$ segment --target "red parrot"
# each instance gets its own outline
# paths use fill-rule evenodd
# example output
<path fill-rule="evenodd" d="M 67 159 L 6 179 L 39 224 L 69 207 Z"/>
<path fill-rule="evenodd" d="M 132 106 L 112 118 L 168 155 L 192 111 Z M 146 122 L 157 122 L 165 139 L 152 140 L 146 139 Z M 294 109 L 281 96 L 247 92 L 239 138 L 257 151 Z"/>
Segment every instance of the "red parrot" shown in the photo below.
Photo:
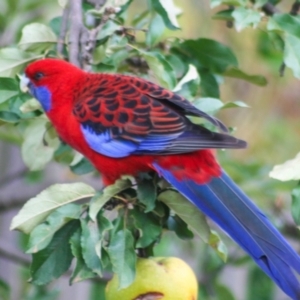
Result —
<path fill-rule="evenodd" d="M 293 299 L 300 299 L 300 285 L 295 275 L 300 272 L 300 257 L 259 209 L 240 189 L 221 168 L 210 149 L 219 148 L 245 148 L 246 143 L 229 135 L 226 131 L 226 127 L 218 120 L 197 109 L 188 101 L 182 97 L 153 83 L 140 78 L 116 74 L 100 74 L 88 73 L 64 61 L 56 59 L 44 59 L 31 63 L 25 70 L 29 90 L 40 103 L 62 140 L 87 157 L 102 175 L 106 185 L 111 184 L 123 174 L 136 176 L 141 172 L 155 171 L 172 185 L 199 209 L 211 218 L 245 250 L 271 279 L 288 295 Z M 187 116 L 195 116 L 207 119 L 226 132 L 222 133 L 212 132 L 200 125 L 192 123 Z"/>

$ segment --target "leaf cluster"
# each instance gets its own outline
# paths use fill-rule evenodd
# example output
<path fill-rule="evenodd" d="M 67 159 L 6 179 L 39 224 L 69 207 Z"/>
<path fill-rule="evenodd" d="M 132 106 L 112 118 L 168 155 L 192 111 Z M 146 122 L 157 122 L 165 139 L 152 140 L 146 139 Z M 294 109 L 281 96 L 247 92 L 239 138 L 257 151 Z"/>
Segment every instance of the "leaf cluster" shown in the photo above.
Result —
<path fill-rule="evenodd" d="M 190 239 L 194 237 L 193 231 L 218 251 L 224 260 L 226 259 L 226 250 L 219 238 L 211 233 L 203 215 L 176 191 L 169 188 L 163 187 L 166 183 L 157 184 L 158 177 L 143 176 L 134 184 L 128 179 L 119 180 L 114 184 L 109 186 L 100 192 L 96 192 L 91 186 L 81 183 L 67 184 L 56 184 L 43 191 L 35 197 L 29 200 L 12 222 L 11 229 L 18 229 L 29 235 L 29 240 L 26 251 L 32 254 L 33 259 L 30 271 L 32 282 L 39 285 L 47 284 L 54 279 L 59 277 L 69 269 L 73 259 L 77 261 L 70 277 L 70 284 L 89 278 L 100 276 L 111 270 L 119 275 L 120 287 L 126 287 L 134 280 L 136 256 L 148 257 L 153 254 L 153 248 L 159 241 L 164 230 L 174 231 L 180 239 Z M 80 205 L 76 202 L 90 198 L 90 204 L 85 201 Z"/>
<path fill-rule="evenodd" d="M 266 33 L 270 41 L 279 52 L 283 53 L 282 64 L 280 72 L 283 74 L 285 66 L 289 67 L 292 71 L 294 76 L 299 79 L 300 77 L 300 55 L 298 49 L 299 49 L 300 37 L 299 26 L 300 18 L 298 14 L 299 6 L 296 0 L 294 4 L 291 3 L 290 11 L 281 12 L 276 6 L 282 1 L 262 0 L 253 0 L 249 1 L 245 0 L 211 0 L 211 7 L 213 8 L 223 4 L 230 7 L 219 11 L 214 15 L 214 19 L 226 21 L 229 26 L 234 26 L 238 32 L 250 27 L 254 28 L 258 27 Z"/>

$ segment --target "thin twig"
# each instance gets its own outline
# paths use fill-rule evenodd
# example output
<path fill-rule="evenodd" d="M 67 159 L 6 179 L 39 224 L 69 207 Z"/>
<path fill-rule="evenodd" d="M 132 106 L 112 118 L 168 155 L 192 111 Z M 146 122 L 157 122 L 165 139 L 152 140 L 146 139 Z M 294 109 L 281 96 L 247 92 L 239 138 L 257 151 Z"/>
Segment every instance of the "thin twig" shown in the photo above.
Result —
<path fill-rule="evenodd" d="M 82 50 L 83 68 L 88 71 L 90 72 L 93 58 L 92 54 L 96 46 L 97 37 L 99 33 L 103 27 L 109 19 L 110 15 L 116 13 L 115 9 L 113 8 L 106 8 L 102 16 L 100 24 L 94 28 L 88 31 L 88 38 L 84 41 L 85 43 L 84 47 Z"/>
<path fill-rule="evenodd" d="M 4 258 L 18 264 L 20 264 L 25 266 L 29 266 L 31 262 L 29 258 L 25 257 L 22 253 L 15 254 L 17 253 L 12 253 L 12 252 L 5 249 L 0 246 L 0 257 Z"/>
<path fill-rule="evenodd" d="M 97 27 L 89 31 L 89 37 L 83 42 L 85 42 L 83 54 L 82 56 L 83 60 L 83 67 L 86 71 L 90 71 L 91 69 L 92 59 L 92 55 L 94 48 L 95 50 L 97 36 L 104 24 L 104 23 L 101 22 Z"/>
<path fill-rule="evenodd" d="M 279 70 L 279 74 L 282 78 L 284 75 L 286 66 L 284 62 L 282 62 L 282 63 Z"/>

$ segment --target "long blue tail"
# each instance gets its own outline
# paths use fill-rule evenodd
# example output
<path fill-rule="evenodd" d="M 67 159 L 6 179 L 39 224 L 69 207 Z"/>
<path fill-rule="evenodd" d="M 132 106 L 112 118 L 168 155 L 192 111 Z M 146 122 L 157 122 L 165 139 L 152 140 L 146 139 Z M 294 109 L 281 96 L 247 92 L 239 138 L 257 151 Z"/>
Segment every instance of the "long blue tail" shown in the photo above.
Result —
<path fill-rule="evenodd" d="M 296 272 L 300 274 L 300 257 L 288 243 L 280 233 L 271 223 L 263 213 L 241 190 L 229 177 L 223 170 L 220 177 L 212 179 L 208 184 L 200 185 L 189 179 L 179 181 L 170 171 L 155 164 L 154 167 L 164 178 L 184 195 L 199 209 L 212 219 L 238 243 L 255 261 L 274 282 L 288 295 L 293 299 L 300 300 L 300 285 L 295 275 Z"/>

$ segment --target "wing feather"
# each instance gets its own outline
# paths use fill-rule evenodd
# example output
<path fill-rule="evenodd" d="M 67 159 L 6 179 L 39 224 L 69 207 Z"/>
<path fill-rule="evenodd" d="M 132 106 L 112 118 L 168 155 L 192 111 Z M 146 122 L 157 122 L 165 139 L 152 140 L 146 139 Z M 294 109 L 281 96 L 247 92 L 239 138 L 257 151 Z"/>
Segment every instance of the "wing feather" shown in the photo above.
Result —
<path fill-rule="evenodd" d="M 240 148 L 245 147 L 246 143 L 227 134 L 213 132 L 199 125 L 194 124 L 188 119 L 187 115 L 203 117 L 220 127 L 223 131 L 228 130 L 220 121 L 195 108 L 192 104 L 182 97 L 143 79 L 120 75 L 104 74 L 91 74 L 89 80 L 90 88 L 81 92 L 74 106 L 73 113 L 81 125 L 81 129 L 89 146 L 101 154 L 113 157 L 122 157 L 130 155 L 138 155 L 149 154 L 156 155 L 185 153 L 208 148 Z"/>

